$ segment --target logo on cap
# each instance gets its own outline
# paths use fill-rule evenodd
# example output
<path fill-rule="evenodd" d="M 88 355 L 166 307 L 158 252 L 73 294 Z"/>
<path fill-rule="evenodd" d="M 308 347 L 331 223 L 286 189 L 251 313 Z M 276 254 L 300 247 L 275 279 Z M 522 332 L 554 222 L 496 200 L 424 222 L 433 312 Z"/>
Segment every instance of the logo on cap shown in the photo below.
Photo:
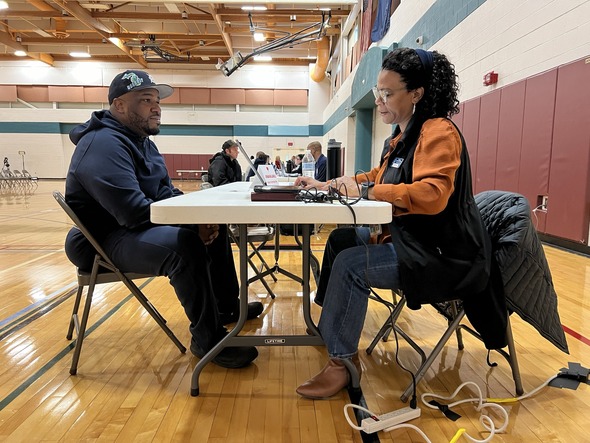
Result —
<path fill-rule="evenodd" d="M 127 72 L 129 73 L 124 74 L 122 78 L 123 80 L 127 80 L 127 79 L 131 82 L 129 83 L 131 84 L 127 85 L 127 90 L 130 90 L 141 85 L 143 83 L 143 79 L 139 77 L 136 73 L 132 72 Z"/>

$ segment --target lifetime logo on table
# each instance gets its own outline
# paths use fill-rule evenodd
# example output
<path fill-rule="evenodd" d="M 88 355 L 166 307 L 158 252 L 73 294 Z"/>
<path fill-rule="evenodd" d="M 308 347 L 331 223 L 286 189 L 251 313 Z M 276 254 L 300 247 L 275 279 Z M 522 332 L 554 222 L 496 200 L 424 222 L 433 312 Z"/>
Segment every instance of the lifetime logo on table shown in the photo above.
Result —
<path fill-rule="evenodd" d="M 274 339 L 266 339 L 265 338 L 264 343 L 268 345 L 279 344 L 284 344 L 286 343 L 286 339 L 282 338 L 278 338 Z"/>

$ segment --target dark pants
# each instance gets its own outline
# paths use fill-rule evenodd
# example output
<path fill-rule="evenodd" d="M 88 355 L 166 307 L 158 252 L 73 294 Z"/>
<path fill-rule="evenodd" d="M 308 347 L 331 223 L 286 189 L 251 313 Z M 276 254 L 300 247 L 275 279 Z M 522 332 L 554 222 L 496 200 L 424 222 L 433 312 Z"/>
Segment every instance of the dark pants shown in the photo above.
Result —
<path fill-rule="evenodd" d="M 102 242 L 102 246 L 108 256 L 121 271 L 163 276 L 168 276 L 190 322 L 190 331 L 194 340 L 205 351 L 211 349 L 227 331 L 219 322 L 219 312 L 232 312 L 238 309 L 239 286 L 226 225 L 220 225 L 219 235 L 210 246 L 205 246 L 199 237 L 196 227 L 186 226 L 182 227 L 163 225 L 151 227 L 142 231 L 131 231 L 122 229 L 112 233 Z M 75 227 L 68 234 L 66 241 L 66 253 L 71 262 L 82 269 L 90 270 L 94 257 L 94 251 L 89 243 Z"/>

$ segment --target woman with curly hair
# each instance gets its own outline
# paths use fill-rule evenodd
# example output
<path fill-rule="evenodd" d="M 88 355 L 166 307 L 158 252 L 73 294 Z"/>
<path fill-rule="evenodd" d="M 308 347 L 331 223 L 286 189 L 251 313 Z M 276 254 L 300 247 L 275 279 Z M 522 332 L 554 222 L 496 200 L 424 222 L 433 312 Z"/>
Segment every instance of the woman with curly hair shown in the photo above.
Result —
<path fill-rule="evenodd" d="M 369 228 L 342 228 L 334 230 L 327 241 L 315 302 L 323 307 L 318 327 L 326 345 L 330 359 L 320 373 L 300 386 L 296 391 L 302 396 L 315 399 L 332 397 L 351 382 L 347 366 L 361 371 L 357 350 L 364 322 L 371 287 L 403 290 L 410 308 L 417 309 L 423 304 L 471 296 L 485 290 L 490 279 L 491 247 L 472 194 L 470 163 L 464 139 L 450 117 L 458 112 L 457 79 L 453 66 L 443 54 L 417 49 L 399 48 L 386 55 L 373 92 L 378 113 L 385 124 L 396 124 L 392 135 L 385 142 L 379 165 L 369 172 L 324 183 L 305 177 L 298 179 L 301 185 L 323 189 L 334 186 L 342 193 L 392 203 L 393 219 L 389 226 L 392 243 L 369 244 Z"/>

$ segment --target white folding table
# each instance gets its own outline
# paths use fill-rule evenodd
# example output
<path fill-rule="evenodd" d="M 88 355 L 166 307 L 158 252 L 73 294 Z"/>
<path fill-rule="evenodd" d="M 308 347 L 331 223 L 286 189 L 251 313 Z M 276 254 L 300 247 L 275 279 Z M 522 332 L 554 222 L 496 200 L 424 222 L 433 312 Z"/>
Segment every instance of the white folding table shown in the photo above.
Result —
<path fill-rule="evenodd" d="M 349 224 L 354 223 L 353 210 L 357 224 L 385 224 L 390 222 L 392 218 L 391 204 L 384 202 L 362 200 L 349 207 L 337 201 L 331 203 L 305 203 L 301 201 L 251 201 L 251 184 L 247 182 L 237 182 L 188 194 L 156 202 L 151 205 L 151 222 L 159 224 L 235 224 L 239 226 L 240 313 L 236 326 L 212 349 L 200 360 L 193 372 L 191 387 L 191 396 L 199 395 L 199 375 L 205 365 L 209 362 L 226 346 L 311 346 L 324 345 L 310 314 L 310 239 L 311 227 L 314 223 Z M 248 273 L 247 224 L 302 224 L 302 245 L 303 316 L 308 329 L 313 335 L 238 335 L 247 319 L 248 293 Z"/>

